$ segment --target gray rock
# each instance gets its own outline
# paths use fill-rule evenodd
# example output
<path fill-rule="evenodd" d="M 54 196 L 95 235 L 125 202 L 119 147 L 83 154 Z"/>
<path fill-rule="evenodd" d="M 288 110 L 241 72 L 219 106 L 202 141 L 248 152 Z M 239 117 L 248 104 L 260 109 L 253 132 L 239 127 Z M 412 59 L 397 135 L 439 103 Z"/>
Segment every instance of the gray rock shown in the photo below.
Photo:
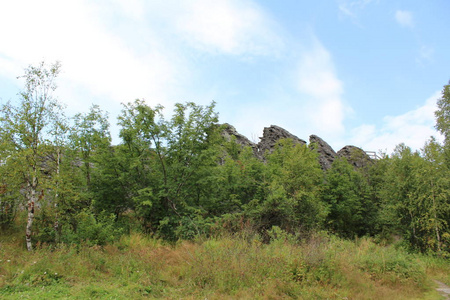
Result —
<path fill-rule="evenodd" d="M 222 136 L 228 141 L 235 140 L 237 144 L 243 148 L 248 146 L 252 148 L 255 156 L 262 160 L 265 160 L 264 156 L 266 152 L 271 153 L 273 152 L 279 140 L 287 138 L 292 139 L 294 144 L 299 144 L 306 145 L 305 141 L 292 134 L 279 126 L 273 125 L 264 128 L 262 137 L 260 137 L 260 142 L 256 144 L 252 142 L 246 137 L 238 132 L 232 125 L 226 123 L 220 126 L 223 126 Z M 319 137 L 315 135 L 311 135 L 309 139 L 309 148 L 319 153 L 319 162 L 323 170 L 327 170 L 331 168 L 331 166 L 335 159 L 345 157 L 349 163 L 358 168 L 364 167 L 373 162 L 363 149 L 353 146 L 346 146 L 344 147 L 336 153 L 329 144 Z"/>
<path fill-rule="evenodd" d="M 327 170 L 332 167 L 331 166 L 337 156 L 336 152 L 333 150 L 331 146 L 319 137 L 315 135 L 311 135 L 310 138 L 310 146 L 309 144 L 310 149 L 313 149 L 317 151 L 319 155 L 319 162 L 323 170 Z"/>
<path fill-rule="evenodd" d="M 361 168 L 366 166 L 371 163 L 372 163 L 372 159 L 368 156 L 364 150 L 355 146 L 347 145 L 337 152 L 338 157 L 345 157 L 349 163 L 353 165 L 354 167 Z"/>
<path fill-rule="evenodd" d="M 249 146 L 253 148 L 256 148 L 256 144 L 251 142 L 248 138 L 241 134 L 237 132 L 237 130 L 231 125 L 227 123 L 226 123 L 222 125 L 223 127 L 222 136 L 228 141 L 232 141 L 230 140 L 234 137 L 237 144 L 241 145 L 243 147 Z"/>
<path fill-rule="evenodd" d="M 275 125 L 271 125 L 270 127 L 265 127 L 263 133 L 263 137 L 260 138 L 260 142 L 257 145 L 259 156 L 262 159 L 267 150 L 269 153 L 273 152 L 276 145 L 279 140 L 287 138 L 292 139 L 294 144 L 300 144 L 305 145 L 306 143 L 305 141 L 292 134 L 286 130 L 280 127 Z"/>
<path fill-rule="evenodd" d="M 237 143 L 236 144 L 240 146 L 241 150 L 246 147 L 251 147 L 254 155 L 255 157 L 259 157 L 258 153 L 258 149 L 256 144 L 252 142 L 246 137 L 242 134 L 238 133 L 234 126 L 231 125 L 227 123 L 221 125 L 222 129 L 222 133 L 221 133 L 225 140 L 229 142 L 233 140 Z M 220 163 L 221 164 L 225 163 L 224 162 L 223 158 Z M 240 152 L 239 149 L 238 152 Z"/>

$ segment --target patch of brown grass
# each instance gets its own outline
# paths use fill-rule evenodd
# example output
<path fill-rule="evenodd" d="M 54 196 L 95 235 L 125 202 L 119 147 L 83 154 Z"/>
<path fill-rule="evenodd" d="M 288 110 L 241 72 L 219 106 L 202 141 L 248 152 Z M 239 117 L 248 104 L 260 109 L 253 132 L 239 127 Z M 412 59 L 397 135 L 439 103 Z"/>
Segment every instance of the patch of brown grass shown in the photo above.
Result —
<path fill-rule="evenodd" d="M 139 299 L 143 298 L 188 299 L 351 299 L 411 299 L 423 297 L 432 290 L 427 273 L 437 276 L 449 276 L 448 270 L 438 266 L 441 261 L 423 256 L 414 256 L 399 250 L 374 244 L 370 239 L 363 239 L 356 242 L 346 241 L 324 234 L 312 235 L 310 239 L 300 243 L 285 234 L 267 244 L 261 243 L 256 234 L 253 238 L 226 236 L 195 241 L 180 241 L 175 245 L 134 233 L 117 242 L 103 247 L 74 246 L 62 245 L 55 247 L 42 245 L 40 249 L 28 253 L 15 238 L 0 239 L 0 298 L 12 299 L 19 294 L 24 297 L 45 286 L 47 290 L 60 293 L 68 292 L 75 298 L 92 298 Z M 52 298 L 54 294 L 39 294 Z"/>

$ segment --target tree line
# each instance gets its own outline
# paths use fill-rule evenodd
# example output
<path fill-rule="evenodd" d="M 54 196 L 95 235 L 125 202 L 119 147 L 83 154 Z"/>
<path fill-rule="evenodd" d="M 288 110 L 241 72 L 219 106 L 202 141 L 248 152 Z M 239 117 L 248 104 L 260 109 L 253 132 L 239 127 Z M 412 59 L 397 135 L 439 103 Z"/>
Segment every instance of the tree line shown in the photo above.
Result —
<path fill-rule="evenodd" d="M 443 143 L 431 137 L 420 151 L 415 151 L 403 144 L 398 145 L 394 152 L 357 169 L 344 158 L 336 159 L 331 168 L 323 172 L 319 164 L 317 152 L 304 145 L 292 143 L 289 139 L 279 141 L 275 149 L 262 160 L 257 158 L 250 147 L 245 147 L 223 137 L 214 103 L 203 107 L 191 102 L 176 105 L 171 118 L 165 119 L 163 106 L 152 107 L 139 99 L 124 105 L 117 121 L 120 128 L 120 143 L 112 146 L 107 113 L 95 104 L 87 113 L 80 113 L 70 118 L 65 115 L 63 106 L 53 96 L 56 86 L 55 81 L 61 69 L 59 62 L 49 66 L 43 63 L 25 68 L 25 85 L 16 102 L 2 105 L 0 115 L 0 224 L 3 230 L 23 219 L 26 246 L 30 251 L 36 243 L 75 243 L 104 244 L 132 230 L 138 230 L 167 240 L 190 239 L 200 235 L 213 235 L 223 231 L 236 232 L 251 230 L 267 240 L 274 227 L 301 237 L 318 230 L 326 230 L 341 237 L 352 238 L 369 235 L 383 241 L 399 237 L 408 249 L 450 256 L 450 85 L 445 85 L 436 113 L 436 127 L 445 138 Z"/>

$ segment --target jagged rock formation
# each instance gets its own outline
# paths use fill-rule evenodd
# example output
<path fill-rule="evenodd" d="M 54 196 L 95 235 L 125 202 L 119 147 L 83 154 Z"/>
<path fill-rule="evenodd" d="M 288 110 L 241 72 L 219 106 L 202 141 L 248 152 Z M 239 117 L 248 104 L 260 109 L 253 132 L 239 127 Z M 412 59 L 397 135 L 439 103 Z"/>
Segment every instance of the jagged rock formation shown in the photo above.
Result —
<path fill-rule="evenodd" d="M 257 145 L 259 156 L 263 157 L 267 150 L 270 154 L 273 151 L 279 139 L 289 138 L 292 139 L 294 143 L 302 144 L 305 145 L 306 143 L 305 141 L 292 134 L 286 130 L 280 127 L 275 125 L 271 125 L 270 127 L 265 127 L 263 133 L 263 137 L 260 138 L 260 142 Z"/>
<path fill-rule="evenodd" d="M 294 143 L 298 144 L 307 145 L 306 141 L 299 138 L 281 127 L 273 125 L 264 128 L 263 134 L 258 145 L 252 142 L 242 134 L 238 133 L 236 129 L 230 124 L 223 124 L 223 130 L 222 135 L 227 141 L 231 141 L 234 136 L 235 142 L 243 147 L 251 146 L 255 154 L 259 159 L 264 160 L 264 156 L 266 152 L 271 153 L 280 139 L 288 138 L 292 139 Z M 330 169 L 335 159 L 345 157 L 349 163 L 358 168 L 365 167 L 373 160 L 367 155 L 365 151 L 360 148 L 353 146 L 346 146 L 344 147 L 336 153 L 330 145 L 322 139 L 315 135 L 311 135 L 309 139 L 309 148 L 314 151 L 317 151 L 319 155 L 319 164 L 324 171 Z"/>
<path fill-rule="evenodd" d="M 337 152 L 338 157 L 345 157 L 349 163 L 353 165 L 354 167 L 361 168 L 367 166 L 372 161 L 370 157 L 367 155 L 365 151 L 360 148 L 353 146 L 349 145 L 351 146 L 346 146 Z"/>
<path fill-rule="evenodd" d="M 256 148 L 256 144 L 252 143 L 248 138 L 241 134 L 237 132 L 237 130 L 231 125 L 227 123 L 223 124 L 222 123 L 223 128 L 222 135 L 227 141 L 231 141 L 232 137 L 234 137 L 237 144 L 241 145 L 243 147 L 249 146 L 253 148 Z"/>
<path fill-rule="evenodd" d="M 311 135 L 309 139 L 310 143 L 309 148 L 313 149 L 319 153 L 319 162 L 323 170 L 327 170 L 332 167 L 331 166 L 333 162 L 336 158 L 337 157 L 337 153 L 333 150 L 331 146 L 322 139 L 319 137 L 315 135 Z"/>

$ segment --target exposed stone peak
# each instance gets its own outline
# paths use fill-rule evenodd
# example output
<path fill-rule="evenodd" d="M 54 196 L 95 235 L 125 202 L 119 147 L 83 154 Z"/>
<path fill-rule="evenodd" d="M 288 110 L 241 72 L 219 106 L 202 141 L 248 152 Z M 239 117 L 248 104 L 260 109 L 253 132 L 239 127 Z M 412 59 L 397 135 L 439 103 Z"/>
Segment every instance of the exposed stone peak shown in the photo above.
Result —
<path fill-rule="evenodd" d="M 328 143 L 316 135 L 311 135 L 309 139 L 310 143 L 309 147 L 317 151 L 319 155 L 319 162 L 323 170 L 328 170 L 337 156 L 337 154 Z"/>
<path fill-rule="evenodd" d="M 366 153 L 364 150 L 358 147 L 350 145 L 347 145 L 337 152 L 338 157 L 345 157 L 349 163 L 353 165 L 355 167 L 359 168 L 367 166 L 372 160 L 371 159 Z"/>
<path fill-rule="evenodd" d="M 265 127 L 263 131 L 263 135 L 260 139 L 260 141 L 257 145 L 260 155 L 263 156 L 266 151 L 272 152 L 274 149 L 278 141 L 281 139 L 289 138 L 295 143 L 306 145 L 305 141 L 292 134 L 288 131 L 280 127 L 275 125 L 271 125 L 270 127 Z"/>
<path fill-rule="evenodd" d="M 232 137 L 234 137 L 237 143 L 243 147 L 250 146 L 258 158 L 264 160 L 264 156 L 266 152 L 272 153 L 279 140 L 289 138 L 296 144 L 307 145 L 306 141 L 299 138 L 283 128 L 275 125 L 272 125 L 264 128 L 262 137 L 260 137 L 260 142 L 256 144 L 252 142 L 242 134 L 238 133 L 236 129 L 231 125 L 226 123 L 222 125 L 224 127 L 222 134 L 226 140 L 231 141 Z M 326 170 L 330 169 L 334 160 L 341 157 L 345 157 L 349 163 L 358 168 L 363 167 L 372 161 L 368 155 L 360 148 L 350 145 L 344 147 L 336 153 L 330 145 L 317 135 L 311 135 L 309 138 L 309 148 L 319 153 L 319 162 L 322 169 Z"/>
<path fill-rule="evenodd" d="M 231 141 L 232 137 L 235 137 L 237 143 L 243 147 L 248 146 L 252 147 L 252 148 L 256 147 L 256 144 L 252 143 L 248 138 L 241 134 L 237 132 L 236 128 L 228 123 L 224 123 L 223 125 L 222 123 L 223 128 L 222 135 L 227 141 Z"/>

